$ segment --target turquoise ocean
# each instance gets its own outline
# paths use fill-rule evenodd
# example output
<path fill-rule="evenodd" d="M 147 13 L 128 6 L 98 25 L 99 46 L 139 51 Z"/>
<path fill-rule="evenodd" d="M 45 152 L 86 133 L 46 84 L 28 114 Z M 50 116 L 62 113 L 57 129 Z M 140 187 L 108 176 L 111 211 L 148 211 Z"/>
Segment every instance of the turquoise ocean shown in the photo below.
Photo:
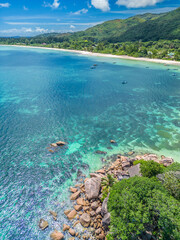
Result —
<path fill-rule="evenodd" d="M 64 209 L 69 208 L 67 188 L 76 182 L 78 170 L 85 174 L 98 169 L 103 165 L 102 159 L 108 156 L 95 154 L 97 150 L 105 151 L 110 155 L 117 153 L 123 154 L 133 150 L 137 153 L 145 152 L 162 154 L 171 157 L 180 162 L 180 68 L 176 66 L 167 66 L 160 64 L 111 58 L 88 56 L 73 53 L 42 49 L 0 46 L 0 240 L 37 240 L 49 239 L 50 232 L 55 229 L 62 230 L 62 224 L 68 222 L 63 214 Z M 69 144 L 53 153 L 49 152 L 50 144 L 60 140 L 65 141 Z M 50 227 L 42 232 L 37 225 L 40 218 L 48 219 Z M 58 212 L 58 220 L 54 222 L 48 212 L 50 209 Z M 112 138 L 118 143 L 114 145 L 109 144 Z M 121 84 L 124 80 L 128 84 Z M 71 236 L 65 235 L 66 239 Z M 91 68 L 94 64 L 98 65 Z"/>

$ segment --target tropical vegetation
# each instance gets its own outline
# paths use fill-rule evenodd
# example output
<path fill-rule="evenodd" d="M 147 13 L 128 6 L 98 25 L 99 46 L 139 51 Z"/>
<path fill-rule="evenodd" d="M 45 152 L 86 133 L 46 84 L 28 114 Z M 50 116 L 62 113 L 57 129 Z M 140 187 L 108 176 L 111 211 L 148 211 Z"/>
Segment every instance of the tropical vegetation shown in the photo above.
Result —
<path fill-rule="evenodd" d="M 176 240 L 180 239 L 180 177 L 180 163 L 174 163 L 168 167 L 165 167 L 158 163 L 151 161 L 138 160 L 134 162 L 135 165 L 139 163 L 142 177 L 137 176 L 114 183 L 110 189 L 110 193 L 108 203 L 108 209 L 111 214 L 110 230 L 107 239 L 112 240 L 119 239 L 123 240 L 140 239 L 149 239 Z"/>
<path fill-rule="evenodd" d="M 150 14 L 150 13 L 134 16 L 127 19 L 120 19 L 108 21 L 90 28 L 84 31 L 72 33 L 52 33 L 44 34 L 29 38 L 23 38 L 19 37 L 15 38 L 0 38 L 0 44 L 6 44 L 10 45 L 14 44 L 19 45 L 36 46 L 45 47 L 69 49 L 82 50 L 101 53 L 108 53 L 116 55 L 127 55 L 137 57 L 143 57 L 165 59 L 180 60 L 180 7 L 175 10 L 167 13 L 159 14 Z"/>

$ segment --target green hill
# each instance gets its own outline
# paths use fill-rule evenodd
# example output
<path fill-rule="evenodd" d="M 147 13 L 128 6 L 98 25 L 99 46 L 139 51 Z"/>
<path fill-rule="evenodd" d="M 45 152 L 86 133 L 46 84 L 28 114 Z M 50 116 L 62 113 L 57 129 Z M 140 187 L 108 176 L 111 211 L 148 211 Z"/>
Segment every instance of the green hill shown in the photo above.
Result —
<path fill-rule="evenodd" d="M 111 43 L 132 41 L 136 41 L 140 40 L 145 41 L 156 41 L 161 39 L 170 40 L 176 39 L 180 39 L 180 8 L 167 13 L 159 14 L 153 14 L 147 13 L 142 15 L 138 15 L 131 17 L 127 19 L 120 19 L 108 21 L 90 28 L 86 30 L 73 33 L 61 34 L 46 34 L 39 36 L 35 37 L 36 39 L 41 38 L 45 38 L 50 39 L 55 38 L 55 41 L 60 41 L 60 42 L 72 40 L 86 40 L 94 42 L 99 42 L 106 41 Z"/>
<path fill-rule="evenodd" d="M 106 41 L 111 42 L 115 40 L 119 41 L 118 39 L 127 31 L 131 28 L 139 25 L 147 21 L 148 21 L 159 18 L 159 17 L 163 15 L 149 14 L 142 14 L 144 15 L 139 15 L 131 17 L 127 19 L 122 20 L 120 19 L 108 21 L 90 28 L 84 31 L 79 32 L 72 34 L 70 38 L 74 40 L 78 38 L 89 40 L 97 42 L 102 41 Z"/>
<path fill-rule="evenodd" d="M 156 41 L 162 39 L 172 40 L 175 39 L 180 39 L 180 8 L 177 9 L 155 19 L 151 19 L 139 24 L 135 26 L 130 27 L 127 31 L 122 34 L 119 39 L 117 38 L 113 40 L 117 41 L 136 41 L 141 39 L 143 41 Z"/>
<path fill-rule="evenodd" d="M 109 53 L 117 55 L 127 55 L 137 57 L 159 58 L 160 59 L 180 60 L 180 8 L 167 13 L 159 14 L 152 14 L 148 13 L 131 17 L 127 19 L 119 19 L 108 21 L 90 28 L 86 30 L 73 33 L 49 33 L 30 38 L 1 38 L 0 43 L 5 44 L 18 44 L 48 47 L 55 48 L 71 49 L 88 51 L 92 52 Z"/>

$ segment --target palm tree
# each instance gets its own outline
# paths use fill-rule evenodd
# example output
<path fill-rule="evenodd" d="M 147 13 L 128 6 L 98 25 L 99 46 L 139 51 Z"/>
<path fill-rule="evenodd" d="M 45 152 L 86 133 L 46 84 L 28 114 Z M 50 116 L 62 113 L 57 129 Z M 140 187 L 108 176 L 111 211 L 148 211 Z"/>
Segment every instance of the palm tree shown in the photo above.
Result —
<path fill-rule="evenodd" d="M 107 177 L 103 177 L 101 180 L 101 185 L 103 189 L 104 190 L 108 192 L 109 194 L 110 189 L 113 185 L 116 181 L 117 183 L 117 181 L 112 175 L 108 174 L 107 173 Z"/>

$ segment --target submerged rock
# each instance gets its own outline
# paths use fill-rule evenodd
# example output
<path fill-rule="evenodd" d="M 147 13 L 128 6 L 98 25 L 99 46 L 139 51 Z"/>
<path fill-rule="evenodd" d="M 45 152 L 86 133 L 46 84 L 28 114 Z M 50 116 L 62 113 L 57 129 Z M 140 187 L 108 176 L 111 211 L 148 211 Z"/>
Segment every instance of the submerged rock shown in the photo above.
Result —
<path fill-rule="evenodd" d="M 63 224 L 63 231 L 66 231 L 70 229 L 70 226 L 69 226 L 65 224 Z"/>
<path fill-rule="evenodd" d="M 122 84 L 127 84 L 127 81 L 123 81 Z"/>
<path fill-rule="evenodd" d="M 39 227 L 43 230 L 47 228 L 48 226 L 48 222 L 46 220 L 42 219 L 40 219 L 39 223 Z"/>
<path fill-rule="evenodd" d="M 134 154 L 136 152 L 132 151 L 129 151 L 131 152 L 128 152 L 129 157 L 130 156 Z"/>
<path fill-rule="evenodd" d="M 49 212 L 53 217 L 56 222 L 57 219 L 57 213 L 53 211 L 50 210 Z"/>
<path fill-rule="evenodd" d="M 76 233 L 75 230 L 74 231 L 71 227 L 69 230 L 70 235 L 75 236 Z"/>
<path fill-rule="evenodd" d="M 59 146 L 55 143 L 51 143 L 51 144 L 52 147 L 56 147 Z"/>
<path fill-rule="evenodd" d="M 98 150 L 94 152 L 97 154 L 101 154 L 106 155 L 107 153 L 108 152 Z"/>
<path fill-rule="evenodd" d="M 67 216 L 71 211 L 71 209 L 68 209 L 64 211 L 64 214 Z"/>
<path fill-rule="evenodd" d="M 63 146 L 67 144 L 68 143 L 61 141 L 59 141 L 55 143 L 59 146 Z"/>
<path fill-rule="evenodd" d="M 54 232 L 50 234 L 51 239 L 55 240 L 59 240 L 64 239 L 64 235 L 60 232 L 59 232 L 56 230 L 54 230 Z"/>

